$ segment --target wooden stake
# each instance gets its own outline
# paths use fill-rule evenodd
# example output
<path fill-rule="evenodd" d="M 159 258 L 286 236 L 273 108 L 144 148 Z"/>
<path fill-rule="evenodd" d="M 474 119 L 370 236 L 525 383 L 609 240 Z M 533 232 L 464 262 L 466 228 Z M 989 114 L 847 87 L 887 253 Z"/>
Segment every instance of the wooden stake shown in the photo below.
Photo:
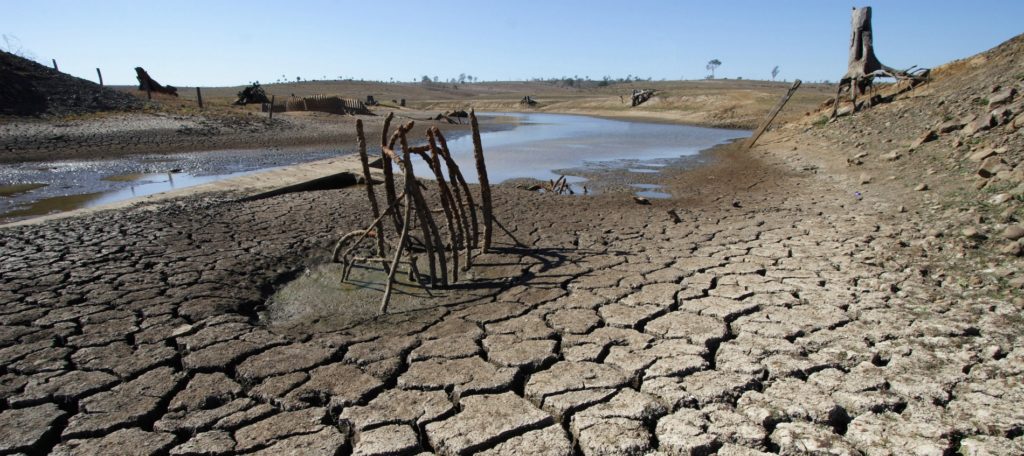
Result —
<path fill-rule="evenodd" d="M 418 182 L 416 178 L 410 156 L 411 152 L 406 135 L 414 127 L 414 122 L 411 121 L 398 129 L 399 138 L 403 151 L 403 169 L 405 173 L 406 191 L 411 192 L 421 226 L 422 239 L 428 258 L 430 272 L 431 286 L 438 287 L 437 279 L 440 278 L 440 286 L 447 286 L 447 266 L 440 234 L 434 221 L 428 204 L 420 191 Z M 407 219 L 404 223 L 410 223 Z"/>
<path fill-rule="evenodd" d="M 381 138 L 381 149 L 382 169 L 384 176 L 385 197 L 386 201 L 389 206 L 393 204 L 396 198 L 395 189 L 395 184 L 392 166 L 392 160 L 385 150 L 394 147 L 388 142 L 390 125 L 394 117 L 393 111 L 385 117 Z M 401 218 L 396 215 L 393 219 L 396 231 L 402 231 L 402 223 Z"/>
<path fill-rule="evenodd" d="M 779 113 L 802 83 L 800 79 L 796 79 L 792 85 L 780 100 L 775 107 L 771 110 L 766 118 L 747 142 L 745 146 L 748 149 L 752 148 L 755 143 L 759 138 L 768 128 Z"/>
<path fill-rule="evenodd" d="M 372 178 L 369 167 L 364 133 L 362 120 L 358 119 L 356 123 L 357 140 L 360 159 L 368 197 L 375 222 L 372 228 L 376 231 L 377 247 L 377 255 L 383 257 L 385 254 L 385 250 L 383 228 L 383 223 L 380 222 L 380 211 L 372 184 Z"/>
<path fill-rule="evenodd" d="M 405 200 L 404 223 L 388 274 L 386 287 L 379 312 L 381 315 L 386 314 L 391 296 L 395 275 L 402 252 L 408 240 L 412 204 L 410 192 L 406 190 L 405 195 Z M 411 263 L 410 272 L 415 268 L 415 258 L 410 256 Z"/>
<path fill-rule="evenodd" d="M 492 211 L 490 187 L 486 169 L 478 122 L 475 114 L 475 110 L 471 109 L 469 114 L 471 122 L 472 136 L 474 147 L 474 156 L 480 184 L 481 200 L 483 215 L 484 230 L 483 235 L 483 251 L 488 252 L 491 246 L 492 230 Z"/>
<path fill-rule="evenodd" d="M 273 119 L 274 108 L 275 104 L 276 95 L 272 95 L 272 96 L 269 109 L 269 120 Z"/>
<path fill-rule="evenodd" d="M 53 68 L 55 71 L 59 71 L 59 68 L 56 60 L 52 58 Z"/>
<path fill-rule="evenodd" d="M 98 77 L 99 81 L 99 85 L 102 86 L 104 85 L 103 78 L 100 68 L 96 68 L 96 70 Z"/>
<path fill-rule="evenodd" d="M 458 248 L 461 238 L 461 234 L 460 230 L 462 226 L 456 219 L 457 216 L 453 198 L 446 182 L 440 166 L 440 159 L 438 155 L 435 136 L 432 128 L 427 131 L 430 150 L 430 155 L 423 154 L 423 157 L 430 166 L 434 174 L 438 186 L 438 190 L 446 220 L 449 233 L 449 240 L 451 245 L 453 265 L 452 270 L 452 282 L 458 282 L 458 275 L 459 261 Z"/>
<path fill-rule="evenodd" d="M 200 87 L 196 87 L 197 99 L 199 109 L 203 109 L 203 101 Z"/>

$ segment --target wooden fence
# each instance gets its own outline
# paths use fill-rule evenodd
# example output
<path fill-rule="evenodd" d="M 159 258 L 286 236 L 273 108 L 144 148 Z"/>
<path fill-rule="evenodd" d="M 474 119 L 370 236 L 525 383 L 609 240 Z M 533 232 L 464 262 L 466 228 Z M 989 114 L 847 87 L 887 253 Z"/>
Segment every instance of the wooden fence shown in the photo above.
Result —
<path fill-rule="evenodd" d="M 370 114 L 366 106 L 362 101 L 354 99 L 347 99 L 336 96 L 321 95 L 323 94 L 306 97 L 292 97 L 281 103 L 276 103 L 271 106 L 269 103 L 264 103 L 262 107 L 262 112 L 267 112 L 271 109 L 275 112 L 300 111 L 311 111 L 324 112 L 336 114 Z"/>

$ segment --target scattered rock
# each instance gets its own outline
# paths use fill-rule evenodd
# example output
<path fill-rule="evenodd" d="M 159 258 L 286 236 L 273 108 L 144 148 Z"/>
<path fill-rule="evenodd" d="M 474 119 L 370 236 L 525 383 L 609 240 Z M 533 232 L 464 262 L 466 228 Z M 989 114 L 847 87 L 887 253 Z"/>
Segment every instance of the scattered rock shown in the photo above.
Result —
<path fill-rule="evenodd" d="M 886 161 L 896 161 L 902 157 L 901 150 L 894 150 L 887 153 L 880 155 L 880 158 Z"/>
<path fill-rule="evenodd" d="M 912 142 L 910 146 L 910 150 L 915 150 L 924 144 L 938 139 L 938 135 L 935 130 L 928 130 Z"/>
<path fill-rule="evenodd" d="M 1009 240 L 1014 241 L 1024 238 L 1024 226 L 1020 225 L 1010 225 L 1005 228 L 1002 234 L 1003 237 Z"/>
<path fill-rule="evenodd" d="M 913 189 L 916 191 L 925 191 L 929 189 L 929 187 L 927 184 L 923 183 L 919 184 Z"/>
<path fill-rule="evenodd" d="M 965 122 L 961 120 L 954 119 L 942 123 L 937 127 L 937 131 L 942 134 L 950 133 L 961 129 L 965 126 Z"/>
<path fill-rule="evenodd" d="M 989 98 L 988 108 L 993 109 L 1008 104 L 1013 101 L 1014 98 L 1017 93 L 1016 89 L 1012 87 L 1008 87 L 992 94 Z"/>

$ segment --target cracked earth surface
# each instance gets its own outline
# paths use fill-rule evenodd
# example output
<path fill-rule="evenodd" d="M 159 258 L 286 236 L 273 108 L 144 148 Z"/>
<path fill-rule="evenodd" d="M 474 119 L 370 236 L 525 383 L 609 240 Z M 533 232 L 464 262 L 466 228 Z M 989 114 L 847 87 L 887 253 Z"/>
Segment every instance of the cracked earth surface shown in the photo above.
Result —
<path fill-rule="evenodd" d="M 326 252 L 337 233 L 367 224 L 363 189 L 299 193 L 240 203 L 224 195 L 173 201 L 157 206 L 3 229 L 0 254 L 0 454 L 220 454 L 661 455 L 856 454 L 1019 454 L 1024 451 L 1019 307 L 986 296 L 951 296 L 919 267 L 906 247 L 917 228 L 890 207 L 852 207 L 823 179 L 746 159 L 743 172 L 728 176 L 714 166 L 678 176 L 676 187 L 691 189 L 690 197 L 639 206 L 620 195 L 555 197 L 496 187 L 497 217 L 509 234 L 499 230 L 496 252 L 481 257 L 479 269 L 511 264 L 519 275 L 510 281 L 479 281 L 478 287 L 341 329 L 277 325 L 261 315 L 267 296 Z M 681 219 L 676 224 L 665 210 L 674 209 Z M 338 305 L 376 306 L 370 301 Z"/>

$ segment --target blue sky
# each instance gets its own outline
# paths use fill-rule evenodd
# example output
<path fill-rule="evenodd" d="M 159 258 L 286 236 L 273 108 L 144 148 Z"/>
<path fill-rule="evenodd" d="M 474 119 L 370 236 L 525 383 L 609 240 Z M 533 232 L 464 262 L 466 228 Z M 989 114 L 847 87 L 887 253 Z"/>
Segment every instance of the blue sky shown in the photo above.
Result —
<path fill-rule="evenodd" d="M 251 81 L 271 82 L 286 75 L 288 79 L 344 78 L 408 81 L 427 75 L 448 79 L 465 73 L 483 80 L 519 80 L 537 77 L 623 77 L 629 74 L 658 79 L 698 79 L 706 76 L 705 64 L 716 57 L 723 63 L 715 75 L 729 78 L 768 79 L 775 64 L 780 67 L 779 79 L 836 80 L 845 70 L 851 6 L 872 5 L 876 51 L 882 63 L 899 68 L 915 65 L 931 67 L 988 49 L 1024 31 L 1024 0 L 995 0 L 978 2 L 879 0 L 870 3 L 828 0 L 738 1 L 545 1 L 523 0 L 498 2 L 336 1 L 121 1 L 1 0 L 0 32 L 44 63 L 56 58 L 62 71 L 95 81 L 95 67 L 101 67 L 107 84 L 134 84 L 134 66 L 143 66 L 161 83 L 182 86 L 240 85 Z"/>

